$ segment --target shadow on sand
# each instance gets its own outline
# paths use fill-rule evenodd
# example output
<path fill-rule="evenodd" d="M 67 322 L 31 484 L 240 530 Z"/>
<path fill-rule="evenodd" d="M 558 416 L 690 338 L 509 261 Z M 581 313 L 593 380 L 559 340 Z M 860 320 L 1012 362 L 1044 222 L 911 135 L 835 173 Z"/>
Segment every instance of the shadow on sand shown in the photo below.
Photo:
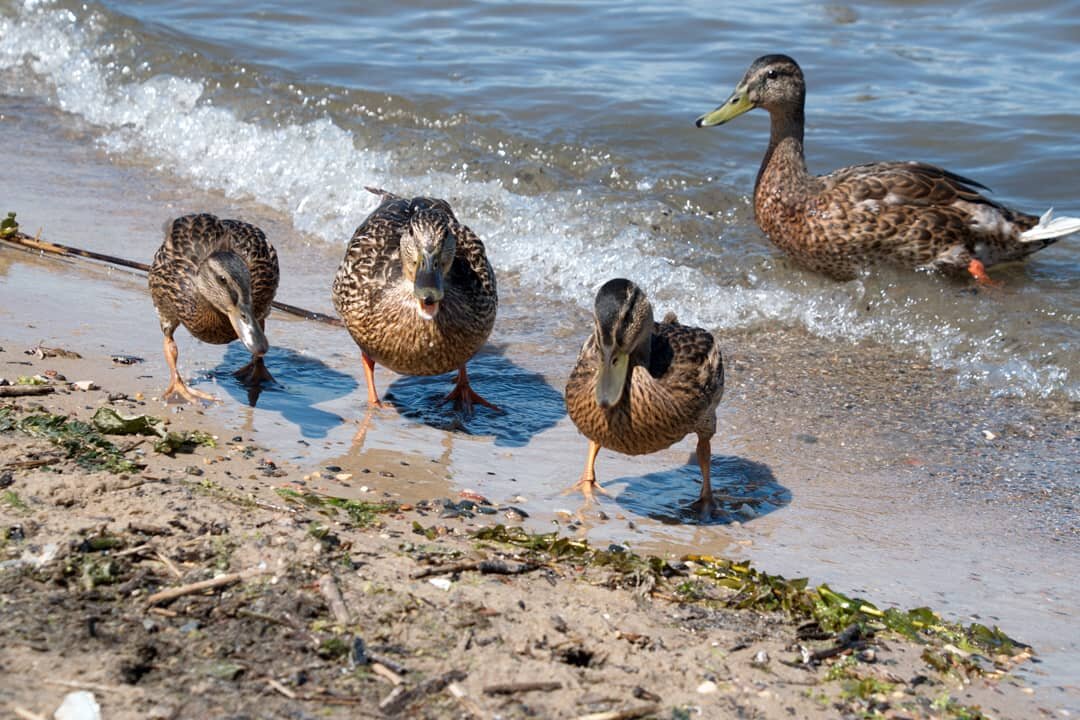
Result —
<path fill-rule="evenodd" d="M 555 425 L 566 413 L 563 395 L 546 381 L 542 375 L 525 370 L 505 358 L 498 347 L 486 347 L 467 364 L 470 384 L 477 393 L 503 410 L 501 414 L 482 406 L 476 406 L 471 417 L 464 417 L 449 404 L 441 404 L 443 399 L 452 388 L 456 373 L 436 376 L 407 376 L 396 379 L 382 396 L 394 405 L 402 416 L 435 428 L 477 436 L 492 436 L 497 447 L 521 447 L 527 445 L 535 435 Z"/>
<path fill-rule="evenodd" d="M 304 438 L 322 439 L 333 428 L 345 422 L 341 416 L 315 408 L 316 404 L 348 395 L 357 388 L 358 382 L 353 376 L 330 368 L 317 358 L 300 354 L 286 348 L 272 347 L 265 358 L 266 366 L 276 382 L 249 388 L 232 375 L 234 371 L 250 361 L 250 354 L 239 342 L 229 344 L 221 363 L 209 372 L 235 401 L 257 407 L 260 411 L 280 414 L 283 419 L 297 426 Z"/>
<path fill-rule="evenodd" d="M 701 477 L 695 456 L 691 454 L 686 464 L 676 469 L 656 472 L 643 476 L 622 477 L 611 482 L 626 482 L 626 487 L 615 497 L 615 502 L 629 512 L 648 517 L 664 524 L 724 525 L 737 521 L 743 523 L 781 508 L 790 503 L 792 498 L 790 490 L 779 484 L 768 466 L 741 457 L 713 455 L 710 462 L 712 487 L 717 507 L 711 518 L 701 518 L 689 505 L 700 496 Z"/>

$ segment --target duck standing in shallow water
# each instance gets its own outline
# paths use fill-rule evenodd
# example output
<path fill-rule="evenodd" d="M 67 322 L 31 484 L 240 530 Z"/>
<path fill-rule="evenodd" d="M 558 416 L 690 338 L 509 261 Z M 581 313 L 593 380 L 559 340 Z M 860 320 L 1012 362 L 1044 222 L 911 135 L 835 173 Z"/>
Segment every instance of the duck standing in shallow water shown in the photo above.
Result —
<path fill-rule="evenodd" d="M 784 55 L 766 55 L 754 61 L 727 102 L 696 120 L 697 127 L 720 125 L 754 108 L 765 108 L 771 117 L 771 137 L 755 183 L 754 200 L 756 221 L 770 239 L 804 266 L 838 280 L 853 279 L 860 269 L 886 262 L 908 268 L 938 270 L 950 275 L 974 277 L 980 283 L 991 282 L 984 269 L 998 263 L 1019 260 L 1080 229 L 1080 218 L 1053 218 L 1050 210 L 1040 218 L 1013 210 L 989 200 L 975 189 L 988 190 L 981 184 L 932 165 L 916 162 L 879 162 L 843 168 L 826 175 L 812 176 L 807 171 L 803 147 L 805 83 L 802 71 L 794 60 Z"/>
<path fill-rule="evenodd" d="M 252 361 L 235 373 L 245 384 L 253 385 L 273 380 L 262 359 L 269 347 L 264 330 L 280 277 L 277 255 L 262 230 L 251 224 L 203 213 L 177 218 L 167 225 L 165 240 L 155 255 L 148 277 L 148 283 L 164 336 L 164 351 L 171 375 L 170 384 L 161 398 L 166 401 L 175 393 L 188 402 L 218 400 L 212 396 L 188 387 L 180 376 L 177 367 L 178 350 L 172 334 L 182 324 L 196 339 L 213 344 L 225 344 L 239 338 L 252 355 Z"/>
<path fill-rule="evenodd" d="M 712 514 L 713 498 L 710 482 L 711 439 L 716 429 L 716 409 L 724 391 L 724 374 L 721 353 L 713 335 L 704 329 L 680 325 L 672 312 L 661 322 L 655 322 L 652 307 L 642 290 L 625 278 L 607 281 L 596 295 L 594 333 L 585 341 L 566 387 L 566 405 L 572 421 L 590 441 L 584 472 L 570 491 L 580 490 L 591 503 L 594 491 L 606 493 L 596 481 L 595 461 L 601 446 L 632 456 L 664 450 L 690 433 L 697 433 L 696 457 L 702 474 L 702 491 L 693 506 L 702 516 Z"/>
<path fill-rule="evenodd" d="M 465 364 L 488 339 L 496 318 L 497 298 L 495 275 L 479 237 L 459 222 L 446 201 L 422 197 L 407 199 L 382 190 L 368 189 L 383 197 L 380 205 L 355 231 L 332 285 L 333 303 L 362 354 L 369 405 L 381 407 L 374 383 L 374 366 L 379 363 L 402 375 L 436 375 L 458 369 L 455 388 L 443 399 L 468 413 L 475 402 L 499 410 L 471 389 Z"/>

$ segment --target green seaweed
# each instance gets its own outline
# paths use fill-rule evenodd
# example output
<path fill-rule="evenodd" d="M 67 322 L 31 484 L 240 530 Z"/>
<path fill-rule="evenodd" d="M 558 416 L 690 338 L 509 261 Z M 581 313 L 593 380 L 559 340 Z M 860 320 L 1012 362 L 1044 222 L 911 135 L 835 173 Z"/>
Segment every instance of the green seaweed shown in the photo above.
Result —
<path fill-rule="evenodd" d="M 60 415 L 45 413 L 33 414 L 11 421 L 10 409 L 4 407 L 0 412 L 0 429 L 12 428 L 31 436 L 45 439 L 65 451 L 67 457 L 88 470 L 106 470 L 116 473 L 134 472 L 142 466 L 124 457 L 124 453 L 89 424 Z"/>
<path fill-rule="evenodd" d="M 16 218 L 16 212 L 8 212 L 7 217 L 0 221 L 0 238 L 6 238 L 15 234 L 19 230 L 19 225 L 15 218 Z"/>
<path fill-rule="evenodd" d="M 374 524 L 379 514 L 396 511 L 399 506 L 396 502 L 374 503 L 337 497 L 313 492 L 302 492 L 289 488 L 276 488 L 276 493 L 287 502 L 309 508 L 316 509 L 327 515 L 336 515 L 343 510 L 355 526 L 364 527 Z"/>
<path fill-rule="evenodd" d="M 112 407 L 100 407 L 92 418 L 93 425 L 102 433 L 112 435 L 132 435 L 154 436 L 158 438 L 153 445 L 155 452 L 171 455 L 178 451 L 190 450 L 196 446 L 216 447 L 213 436 L 203 431 L 165 431 L 163 420 L 149 415 L 123 416 Z"/>
<path fill-rule="evenodd" d="M 682 559 L 692 565 L 692 574 L 726 590 L 725 597 L 717 600 L 692 582 L 683 579 L 674 585 L 674 593 L 684 601 L 719 602 L 726 606 L 768 612 L 780 612 L 800 622 L 815 621 L 824 631 L 836 633 L 853 624 L 859 625 L 863 635 L 888 630 L 917 642 L 942 640 L 970 653 L 979 652 L 1013 656 L 1031 648 L 1011 638 L 998 628 L 991 629 L 979 624 L 964 626 L 945 621 L 926 606 L 906 611 L 894 609 L 881 610 L 868 601 L 837 592 L 825 584 L 810 588 L 807 578 L 788 579 L 756 570 L 748 562 L 701 555 L 688 555 Z M 641 557 L 629 551 L 618 552 L 597 550 L 584 541 L 561 536 L 557 532 L 538 534 L 530 533 L 519 527 L 496 526 L 479 529 L 473 536 L 479 540 L 504 543 L 523 548 L 535 561 L 546 555 L 553 560 L 608 567 L 640 577 L 642 573 L 652 574 L 657 581 L 678 574 L 668 563 L 657 557 Z"/>
<path fill-rule="evenodd" d="M 19 495 L 14 490 L 6 490 L 0 494 L 0 503 L 14 510 L 22 512 L 28 512 L 29 508 Z"/>

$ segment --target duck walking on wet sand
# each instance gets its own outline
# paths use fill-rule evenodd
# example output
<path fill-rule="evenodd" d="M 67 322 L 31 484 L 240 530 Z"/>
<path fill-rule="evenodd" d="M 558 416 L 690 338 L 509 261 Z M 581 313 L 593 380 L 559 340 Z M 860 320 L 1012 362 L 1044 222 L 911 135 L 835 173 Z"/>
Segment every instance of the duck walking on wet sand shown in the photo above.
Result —
<path fill-rule="evenodd" d="M 447 201 L 424 197 L 404 198 L 383 190 L 367 188 L 382 197 L 382 202 L 355 231 L 332 285 L 333 303 L 362 354 L 369 405 L 382 407 L 374 383 L 374 366 L 379 363 L 400 374 L 432 376 L 458 369 L 455 388 L 443 399 L 468 413 L 476 403 L 499 410 L 470 388 L 465 365 L 488 339 L 494 324 L 497 308 L 496 278 L 482 242 L 470 229 L 458 221 Z"/>
<path fill-rule="evenodd" d="M 991 282 L 984 269 L 998 263 L 1021 259 L 1055 242 L 1058 238 L 1080 231 L 1080 218 L 1052 218 L 1052 210 L 1039 217 L 1012 210 L 983 196 L 976 189 L 989 190 L 983 185 L 935 166 L 918 162 L 878 162 L 839 169 L 824 176 L 809 175 L 803 154 L 805 83 L 800 66 L 789 56 L 776 54 L 757 58 L 724 104 L 697 119 L 697 127 L 720 125 L 756 107 L 770 112 L 771 137 L 755 183 L 754 203 L 757 222 L 767 236 L 805 267 L 839 280 L 853 279 L 859 270 L 882 262 L 915 269 L 934 269 L 953 276 L 970 276 L 982 284 Z"/>
<path fill-rule="evenodd" d="M 622 278 L 607 281 L 596 294 L 593 333 L 584 343 L 566 387 L 566 403 L 569 415 L 579 430 L 590 440 L 584 472 L 569 492 L 580 490 L 591 503 L 594 491 L 607 494 L 595 479 L 595 461 L 601 446 L 629 455 L 648 454 L 667 448 L 690 433 L 697 433 L 696 457 L 702 474 L 702 489 L 693 506 L 702 516 L 712 514 L 714 500 L 710 483 L 711 439 L 716 429 L 716 409 L 725 389 L 721 351 L 711 332 L 680 324 L 671 312 L 660 323 L 655 322 L 652 307 L 641 288 Z"/>
<path fill-rule="evenodd" d="M 170 384 L 161 398 L 166 401 L 175 393 L 188 402 L 218 400 L 213 396 L 188 387 L 177 370 L 178 350 L 172 334 L 182 324 L 196 339 L 213 344 L 225 344 L 239 338 L 252 355 L 252 361 L 234 373 L 249 386 L 273 379 L 262 361 L 269 347 L 264 328 L 280 278 L 277 254 L 261 229 L 245 222 L 219 218 L 211 214 L 201 213 L 180 217 L 167 224 L 165 239 L 155 255 L 148 277 L 149 286 L 164 336 L 164 351 L 171 375 Z"/>

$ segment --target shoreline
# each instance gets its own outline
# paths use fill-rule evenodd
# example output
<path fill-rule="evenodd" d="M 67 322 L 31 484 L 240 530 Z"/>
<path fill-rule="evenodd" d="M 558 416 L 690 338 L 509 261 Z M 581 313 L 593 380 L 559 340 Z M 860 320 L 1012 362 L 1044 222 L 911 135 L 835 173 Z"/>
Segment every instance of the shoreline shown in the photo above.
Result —
<path fill-rule="evenodd" d="M 10 428 L 0 433 L 0 463 L 12 473 L 0 511 L 6 530 L 0 588 L 6 607 L 0 630 L 10 640 L 0 654 L 8 684 L 0 693 L 4 705 L 47 715 L 73 687 L 92 691 L 108 717 L 186 718 L 247 711 L 276 716 L 320 710 L 325 716 L 420 717 L 566 717 L 647 717 L 696 712 L 832 717 L 837 712 L 897 710 L 907 717 L 1028 717 L 1043 706 L 1040 694 L 1015 674 L 1000 674 L 1014 663 L 999 651 L 973 655 L 942 640 L 919 645 L 884 629 L 871 636 L 844 635 L 839 627 L 807 634 L 806 618 L 747 604 L 744 595 L 708 578 L 724 563 L 706 558 L 648 560 L 619 549 L 588 549 L 571 535 L 531 552 L 532 536 L 517 535 L 502 503 L 493 502 L 496 516 L 474 511 L 485 501 L 461 491 L 451 501 L 403 503 L 372 487 L 351 503 L 306 493 L 323 479 L 200 413 L 167 413 L 167 430 L 187 434 L 200 430 L 216 437 L 213 448 L 196 442 L 169 457 L 134 436 L 106 436 L 142 469 L 113 472 L 85 469 L 46 440 Z M 54 394 L 2 403 L 8 424 L 42 411 L 87 420 L 106 405 L 123 414 L 159 414 L 138 366 L 115 365 L 108 355 L 71 359 L 20 355 L 5 341 L 0 361 L 36 372 L 52 369 L 66 377 Z M 420 473 L 389 454 L 383 466 L 367 460 L 365 478 L 391 473 L 401 483 Z M 219 587 L 161 600 L 155 593 L 216 578 Z M 67 383 L 83 374 L 100 376 L 100 390 L 68 390 Z M 784 588 L 783 580 L 763 577 L 761 588 Z M 542 690 L 519 685 L 540 679 L 553 683 Z M 478 527 L 493 529 L 491 539 L 473 536 Z M 491 573 L 477 573 L 481 560 L 494 563 Z"/>

